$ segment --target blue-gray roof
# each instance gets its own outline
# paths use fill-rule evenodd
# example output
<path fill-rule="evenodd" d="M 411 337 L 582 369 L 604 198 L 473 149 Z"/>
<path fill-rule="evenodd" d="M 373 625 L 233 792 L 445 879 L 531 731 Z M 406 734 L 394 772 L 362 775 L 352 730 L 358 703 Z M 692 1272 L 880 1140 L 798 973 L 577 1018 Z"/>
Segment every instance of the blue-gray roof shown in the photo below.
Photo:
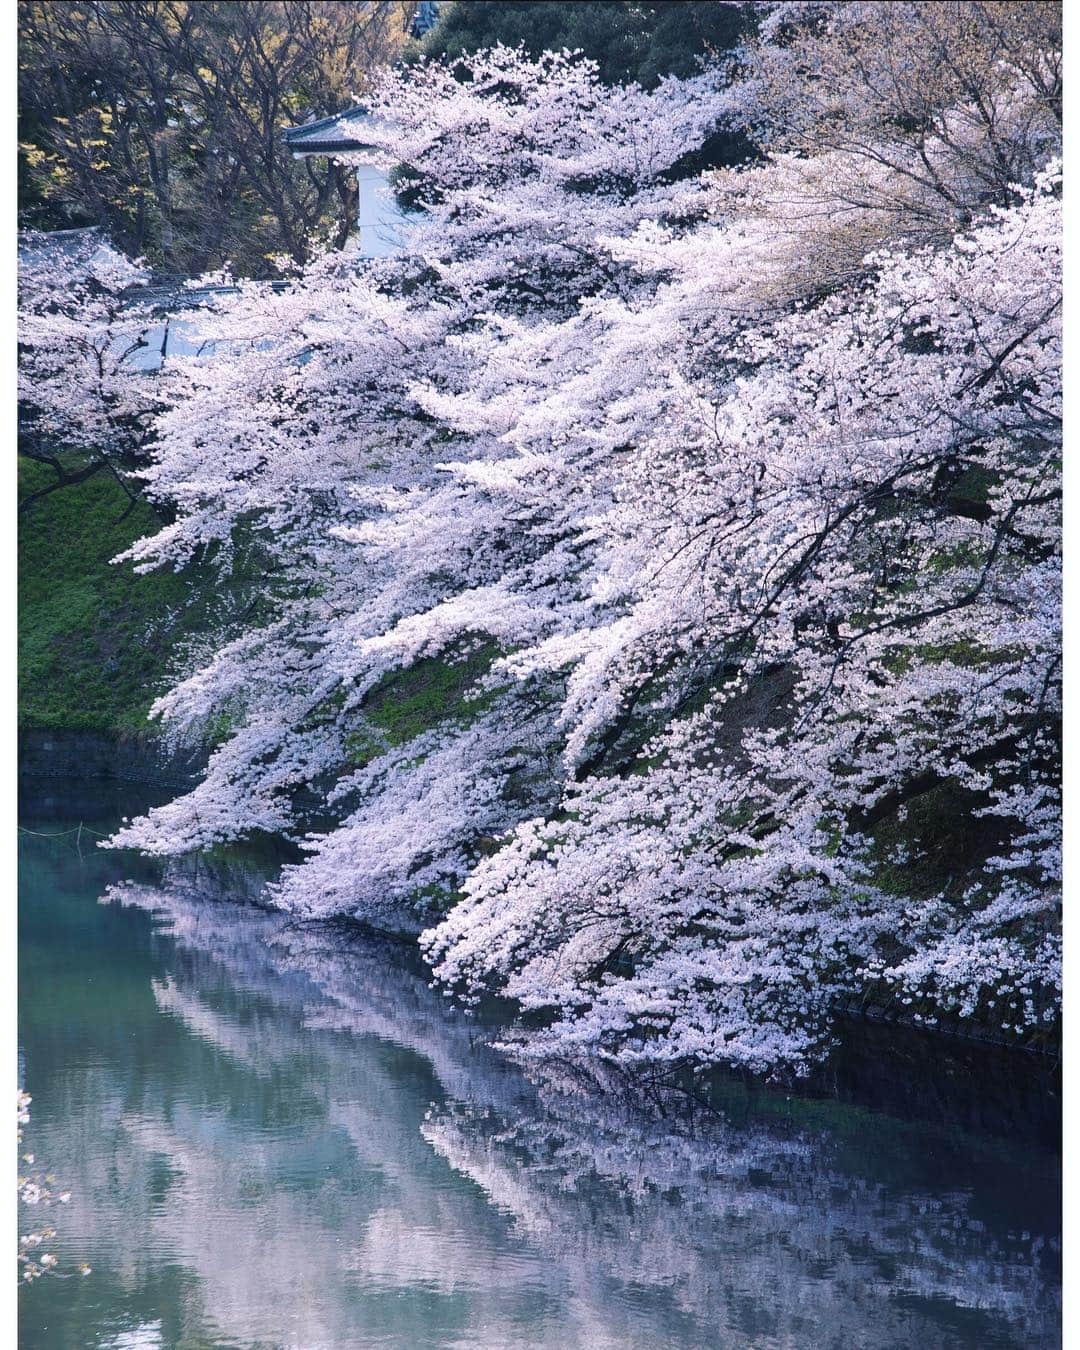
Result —
<path fill-rule="evenodd" d="M 326 154 L 370 148 L 362 135 L 362 123 L 370 114 L 361 104 L 344 112 L 284 130 L 284 139 L 287 146 L 294 154 Z M 419 39 L 438 23 L 439 5 L 438 0 L 419 0 L 409 30 L 409 36 Z"/>
<path fill-rule="evenodd" d="M 295 153 L 316 153 L 323 154 L 362 149 L 369 144 L 362 136 L 362 126 L 369 116 L 364 106 L 356 106 L 348 111 L 285 130 L 284 139 L 287 147 Z"/>
<path fill-rule="evenodd" d="M 62 255 L 74 260 L 89 261 L 98 255 L 105 256 L 115 252 L 100 226 L 48 231 L 18 231 L 18 255 L 21 260 L 29 260 L 33 258 L 58 258 Z"/>

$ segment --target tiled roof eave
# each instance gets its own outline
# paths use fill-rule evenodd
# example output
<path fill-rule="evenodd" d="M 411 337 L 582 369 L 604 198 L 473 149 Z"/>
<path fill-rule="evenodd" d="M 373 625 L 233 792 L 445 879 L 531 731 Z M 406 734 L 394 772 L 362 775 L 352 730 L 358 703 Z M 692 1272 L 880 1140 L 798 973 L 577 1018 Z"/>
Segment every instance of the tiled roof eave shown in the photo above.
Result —
<path fill-rule="evenodd" d="M 309 123 L 285 129 L 282 135 L 286 145 L 294 149 L 301 149 L 307 146 L 316 147 L 320 150 L 365 148 L 361 143 L 342 135 L 339 129 L 342 123 L 366 119 L 368 115 L 366 108 L 357 107 L 340 114 L 334 115 Z"/>
<path fill-rule="evenodd" d="M 340 140 L 336 141 L 314 140 L 306 141 L 298 140 L 287 142 L 289 148 L 294 154 L 307 153 L 331 153 L 370 150 L 375 148 L 367 143 Z"/>

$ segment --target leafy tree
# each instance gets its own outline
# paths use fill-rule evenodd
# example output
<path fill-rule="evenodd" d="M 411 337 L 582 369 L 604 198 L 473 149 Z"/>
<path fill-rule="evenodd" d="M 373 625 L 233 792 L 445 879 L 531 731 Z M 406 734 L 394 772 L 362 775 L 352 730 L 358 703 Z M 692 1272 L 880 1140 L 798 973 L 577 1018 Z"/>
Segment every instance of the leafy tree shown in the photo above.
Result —
<path fill-rule="evenodd" d="M 414 6 L 397 0 L 344 3 L 337 0 L 192 0 L 108 0 L 98 5 L 44 3 L 20 4 L 20 206 L 27 225 L 101 224 L 118 245 L 181 274 L 231 262 L 242 271 L 265 275 L 277 254 L 306 258 L 315 234 L 345 235 L 355 213 L 355 186 L 334 162 L 293 161 L 280 141 L 287 125 L 341 111 L 354 100 L 374 71 L 395 57 Z"/>
<path fill-rule="evenodd" d="M 685 78 L 697 72 L 703 59 L 725 54 L 746 36 L 754 20 L 753 5 L 705 0 L 583 0 L 569 4 L 554 0 L 502 0 L 495 4 L 479 0 L 453 0 L 442 7 L 438 24 L 419 46 L 424 56 L 457 59 L 494 45 L 521 46 L 533 57 L 547 51 L 578 50 L 595 62 L 601 79 L 609 83 L 636 81 L 649 88 L 666 74 Z"/>

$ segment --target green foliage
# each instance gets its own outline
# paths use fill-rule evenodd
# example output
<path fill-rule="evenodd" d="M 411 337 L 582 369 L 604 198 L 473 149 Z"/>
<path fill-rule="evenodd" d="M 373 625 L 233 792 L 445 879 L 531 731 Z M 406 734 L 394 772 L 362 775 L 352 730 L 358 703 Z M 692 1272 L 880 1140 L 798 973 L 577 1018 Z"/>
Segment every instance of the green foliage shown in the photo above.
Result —
<path fill-rule="evenodd" d="M 1001 846 L 1003 839 L 1000 821 L 992 817 L 980 817 L 973 814 L 983 800 L 974 794 L 947 783 L 934 786 L 879 823 L 873 831 L 872 858 L 875 884 L 890 893 L 925 898 L 940 892 L 957 896 L 988 855 Z"/>
<path fill-rule="evenodd" d="M 366 763 L 382 749 L 402 745 L 419 735 L 451 720 L 465 726 L 488 706 L 494 696 L 493 692 L 474 693 L 474 688 L 499 653 L 494 644 L 485 644 L 474 648 L 459 659 L 444 657 L 425 658 L 404 669 L 387 673 L 368 694 L 364 702 L 365 717 L 369 730 L 351 737 L 350 751 L 358 764 Z"/>
<path fill-rule="evenodd" d="M 148 734 L 148 707 L 168 683 L 184 645 L 212 631 L 221 621 L 212 599 L 218 586 L 207 566 L 138 575 L 126 564 L 113 565 L 110 560 L 158 524 L 149 506 L 140 502 L 127 515 L 128 499 L 115 479 L 103 474 L 44 496 L 21 516 L 19 526 L 19 727 L 28 730 L 83 731 L 112 735 Z M 364 700 L 366 731 L 355 734 L 350 749 L 359 764 L 386 748 L 400 745 L 448 720 L 467 724 L 491 702 L 492 693 L 470 694 L 499 652 L 489 643 L 456 658 L 425 658 L 408 669 L 387 674 Z M 54 476 L 46 465 L 19 460 L 19 497 L 46 486 Z M 227 712 L 205 729 L 210 744 L 222 740 L 233 727 Z M 249 578 L 240 564 L 235 585 L 243 591 Z"/>
<path fill-rule="evenodd" d="M 535 56 L 546 50 L 579 50 L 599 63 L 601 78 L 610 83 L 636 81 L 649 88 L 665 75 L 690 76 L 697 70 L 699 57 L 726 52 L 745 36 L 752 22 L 752 6 L 719 4 L 712 0 L 576 0 L 575 4 L 555 0 L 457 0 L 442 7 L 439 23 L 419 45 L 420 54 L 455 58 L 497 43 L 513 47 L 522 43 L 528 53 Z"/>
<path fill-rule="evenodd" d="M 139 502 L 124 519 L 128 499 L 118 483 L 103 473 L 80 484 L 53 492 L 29 507 L 19 520 L 18 567 L 19 727 L 26 729 L 75 730 L 113 734 L 146 733 L 148 708 L 170 672 L 170 654 L 183 639 L 200 631 L 210 618 L 196 576 L 170 572 L 139 576 L 127 565 L 111 565 L 110 559 L 157 524 L 149 506 Z M 47 484 L 53 474 L 46 465 L 19 460 L 20 497 Z"/>

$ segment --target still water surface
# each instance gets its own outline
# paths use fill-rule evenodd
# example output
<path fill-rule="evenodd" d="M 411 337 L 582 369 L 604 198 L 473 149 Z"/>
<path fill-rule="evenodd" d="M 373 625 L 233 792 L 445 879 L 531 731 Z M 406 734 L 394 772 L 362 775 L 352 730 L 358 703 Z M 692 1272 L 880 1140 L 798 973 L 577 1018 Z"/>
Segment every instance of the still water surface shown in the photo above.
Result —
<path fill-rule="evenodd" d="M 34 1097 L 25 1143 L 73 1195 L 51 1213 L 60 1272 L 21 1291 L 20 1344 L 27 1350 L 389 1347 L 550 1348 L 756 1347 L 789 1350 L 1033 1349 L 1059 1344 L 1059 1162 L 1037 1108 L 992 1077 L 981 1083 L 944 1081 L 910 1093 L 902 1081 L 890 1108 L 719 1085 L 710 1112 L 643 1112 L 554 1072 L 532 1081 L 486 1045 L 483 1029 L 448 1006 L 402 948 L 324 927 L 298 928 L 246 901 L 252 875 L 239 864 L 169 876 L 141 859 L 96 851 L 91 837 L 20 835 L 20 1054 L 23 1085 Z M 113 823 L 101 789 L 52 784 L 30 794 L 22 824 L 42 833 Z M 91 1275 L 64 1277 L 87 1261 Z"/>

